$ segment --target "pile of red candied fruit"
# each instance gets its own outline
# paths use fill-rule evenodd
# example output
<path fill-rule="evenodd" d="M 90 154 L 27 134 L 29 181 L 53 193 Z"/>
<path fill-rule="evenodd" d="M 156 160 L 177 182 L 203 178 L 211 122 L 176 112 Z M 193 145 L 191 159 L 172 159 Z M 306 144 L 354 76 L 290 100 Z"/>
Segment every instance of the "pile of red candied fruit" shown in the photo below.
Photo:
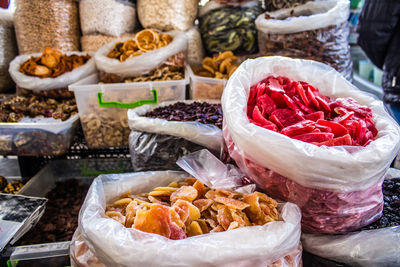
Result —
<path fill-rule="evenodd" d="M 277 132 L 298 140 L 314 144 L 318 146 L 366 146 L 375 139 L 378 132 L 372 119 L 373 116 L 371 108 L 358 104 L 353 98 L 340 98 L 332 100 L 328 97 L 321 94 L 318 89 L 306 82 L 300 81 L 293 81 L 286 77 L 279 76 L 279 77 L 270 76 L 251 87 L 247 107 L 247 115 L 250 122 L 256 125 L 269 130 Z"/>

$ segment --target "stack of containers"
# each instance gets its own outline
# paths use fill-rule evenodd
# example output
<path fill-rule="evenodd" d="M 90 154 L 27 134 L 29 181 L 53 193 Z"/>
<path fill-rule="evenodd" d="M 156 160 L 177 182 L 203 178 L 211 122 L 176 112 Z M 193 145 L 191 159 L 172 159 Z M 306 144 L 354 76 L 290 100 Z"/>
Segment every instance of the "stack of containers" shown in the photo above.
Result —
<path fill-rule="evenodd" d="M 256 18 L 262 11 L 258 1 L 246 0 L 237 1 L 227 0 L 212 0 L 200 8 L 199 15 L 199 25 L 201 36 L 205 45 L 205 51 L 208 56 L 212 56 L 222 52 L 230 51 L 242 58 L 255 57 L 258 51 L 257 42 L 257 36 L 254 22 Z M 225 79 L 200 76 L 195 74 L 192 67 L 198 68 L 201 62 L 193 62 L 188 66 L 191 82 L 190 99 L 220 99 L 222 92 L 227 80 Z"/>
<path fill-rule="evenodd" d="M 136 24 L 136 9 L 134 4 L 127 0 L 80 0 L 79 4 L 80 22 L 82 34 L 81 40 L 82 51 L 90 51 L 95 52 L 102 46 L 120 37 L 132 37 Z"/>

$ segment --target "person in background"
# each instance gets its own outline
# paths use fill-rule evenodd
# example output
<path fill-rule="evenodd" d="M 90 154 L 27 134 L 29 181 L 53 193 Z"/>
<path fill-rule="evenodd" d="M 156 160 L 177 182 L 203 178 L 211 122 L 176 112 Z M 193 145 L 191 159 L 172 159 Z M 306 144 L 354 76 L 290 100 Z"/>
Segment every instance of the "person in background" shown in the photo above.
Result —
<path fill-rule="evenodd" d="M 382 86 L 384 91 L 384 101 L 391 110 L 398 123 L 400 123 L 400 0 L 366 0 L 359 18 L 358 30 L 359 36 L 358 43 L 375 66 L 383 69 Z"/>

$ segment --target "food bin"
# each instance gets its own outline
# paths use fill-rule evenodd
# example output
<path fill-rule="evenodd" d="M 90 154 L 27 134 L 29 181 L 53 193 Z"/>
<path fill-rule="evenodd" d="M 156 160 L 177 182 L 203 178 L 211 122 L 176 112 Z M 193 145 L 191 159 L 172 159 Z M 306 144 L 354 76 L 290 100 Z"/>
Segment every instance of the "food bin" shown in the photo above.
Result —
<path fill-rule="evenodd" d="M 147 82 L 125 83 L 99 84 L 99 78 L 98 74 L 91 75 L 80 81 L 69 86 L 69 90 L 74 91 L 83 130 L 87 144 L 91 148 L 128 147 L 130 130 L 128 124 L 127 109 L 136 107 L 145 104 L 155 104 L 159 102 L 170 100 L 184 100 L 188 81 L 187 73 L 185 73 L 185 80 L 180 80 Z"/>
<path fill-rule="evenodd" d="M 65 121 L 57 120 L 50 118 L 23 118 L 20 122 L 12 123 L 0 123 L 0 155 L 34 156 L 56 156 L 65 154 L 70 147 L 78 125 L 79 116 L 77 114 Z"/>
<path fill-rule="evenodd" d="M 189 73 L 190 79 L 190 99 L 197 100 L 216 99 L 220 100 L 227 80 L 223 79 L 212 78 L 199 76 L 195 75 L 191 67 L 188 65 L 186 68 L 187 73 Z"/>

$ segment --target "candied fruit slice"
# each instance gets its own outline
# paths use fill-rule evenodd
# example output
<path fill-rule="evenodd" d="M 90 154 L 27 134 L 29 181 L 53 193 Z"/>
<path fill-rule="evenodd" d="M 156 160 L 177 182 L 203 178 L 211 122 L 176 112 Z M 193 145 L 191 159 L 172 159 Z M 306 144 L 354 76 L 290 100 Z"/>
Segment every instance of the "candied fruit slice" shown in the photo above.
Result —
<path fill-rule="evenodd" d="M 246 208 L 250 205 L 242 201 L 230 198 L 218 196 L 217 195 L 214 199 L 215 202 L 221 203 L 225 205 L 230 208 L 241 210 L 245 209 Z"/>
<path fill-rule="evenodd" d="M 137 210 L 136 215 L 134 222 L 134 228 L 135 228 L 144 232 L 158 234 L 163 236 L 169 238 L 171 234 L 170 225 L 170 213 L 169 208 L 158 204 L 153 204 L 149 210 Z"/>
<path fill-rule="evenodd" d="M 228 229 L 230 224 L 233 220 L 229 210 L 227 207 L 220 207 L 222 208 L 218 209 L 217 217 L 218 223 L 222 226 L 224 230 L 226 230 Z"/>
<path fill-rule="evenodd" d="M 203 232 L 198 222 L 196 221 L 192 221 L 188 227 L 187 228 L 187 234 L 189 237 L 203 234 Z"/>
<path fill-rule="evenodd" d="M 138 205 L 136 201 L 132 201 L 127 205 L 126 210 L 126 215 L 125 226 L 129 228 L 132 226 L 136 215 Z"/>
<path fill-rule="evenodd" d="M 197 190 L 198 194 L 198 196 L 196 197 L 200 198 L 204 196 L 206 192 L 206 188 L 203 183 L 201 183 L 198 179 L 193 185 L 193 187 Z"/>
<path fill-rule="evenodd" d="M 200 212 L 198 208 L 189 202 L 181 199 L 178 199 L 173 205 L 173 207 L 178 207 L 186 211 L 187 209 L 189 212 L 189 219 L 193 221 L 199 219 L 201 215 L 200 216 Z M 188 220 L 182 220 L 185 222 Z M 179 215 L 179 210 L 178 213 Z"/>
<path fill-rule="evenodd" d="M 171 194 L 170 199 L 171 202 L 174 202 L 180 199 L 186 200 L 191 202 L 197 198 L 198 194 L 198 192 L 194 187 L 190 186 L 183 186 Z"/>
<path fill-rule="evenodd" d="M 193 203 L 200 211 L 201 212 L 202 212 L 209 208 L 214 202 L 213 200 L 209 199 L 197 199 L 199 200 L 195 200 Z"/>

